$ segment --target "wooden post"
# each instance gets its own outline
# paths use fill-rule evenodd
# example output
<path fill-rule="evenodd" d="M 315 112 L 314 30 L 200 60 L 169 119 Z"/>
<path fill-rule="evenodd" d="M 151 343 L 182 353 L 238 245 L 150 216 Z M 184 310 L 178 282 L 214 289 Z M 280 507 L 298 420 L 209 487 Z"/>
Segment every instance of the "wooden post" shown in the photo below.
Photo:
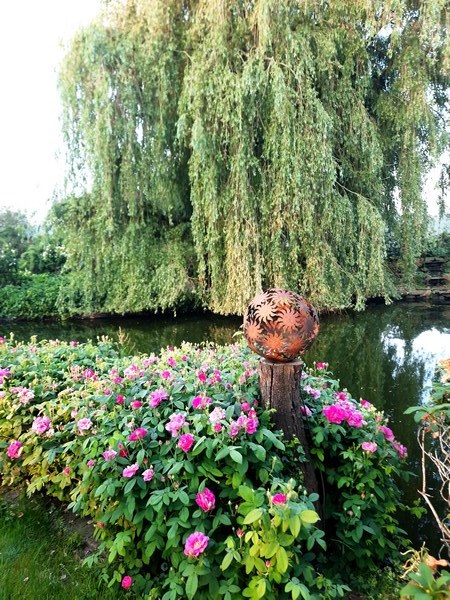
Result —
<path fill-rule="evenodd" d="M 273 420 L 276 428 L 283 430 L 286 441 L 294 437 L 298 438 L 305 452 L 306 462 L 300 462 L 300 468 L 304 477 L 304 484 L 308 491 L 319 493 L 318 483 L 311 459 L 301 410 L 302 404 L 300 392 L 300 385 L 302 369 L 304 363 L 300 360 L 284 363 L 275 363 L 264 358 L 260 362 L 259 373 L 261 396 L 266 409 L 275 409 Z"/>

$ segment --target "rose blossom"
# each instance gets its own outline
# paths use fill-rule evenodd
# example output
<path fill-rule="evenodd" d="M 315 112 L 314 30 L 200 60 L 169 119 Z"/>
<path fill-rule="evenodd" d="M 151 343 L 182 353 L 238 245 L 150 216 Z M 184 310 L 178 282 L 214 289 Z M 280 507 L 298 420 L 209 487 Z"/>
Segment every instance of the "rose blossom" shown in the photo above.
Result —
<path fill-rule="evenodd" d="M 215 506 L 215 497 L 213 492 L 206 487 L 203 492 L 198 492 L 196 496 L 195 500 L 198 506 L 205 512 L 212 510 Z"/>
<path fill-rule="evenodd" d="M 225 410 L 223 408 L 217 407 L 212 410 L 209 416 L 209 420 L 211 424 L 214 424 L 220 421 L 220 420 L 224 420 L 226 416 Z"/>
<path fill-rule="evenodd" d="M 361 406 L 365 408 L 371 408 L 374 406 L 370 402 L 364 399 L 361 399 L 360 402 Z"/>
<path fill-rule="evenodd" d="M 154 408 L 158 407 L 160 403 L 168 398 L 168 394 L 166 390 L 163 388 L 159 388 L 151 393 L 149 402 L 150 406 Z"/>
<path fill-rule="evenodd" d="M 333 404 L 323 408 L 323 413 L 326 418 L 330 423 L 340 424 L 348 417 L 348 412 L 344 409 L 338 404 Z"/>
<path fill-rule="evenodd" d="M 281 505 L 286 504 L 287 500 L 287 496 L 284 494 L 275 494 L 272 498 L 272 503 L 275 505 Z"/>
<path fill-rule="evenodd" d="M 363 442 L 361 445 L 362 449 L 366 452 L 372 453 L 376 452 L 377 448 L 377 444 L 374 442 Z"/>
<path fill-rule="evenodd" d="M 384 437 L 385 437 L 386 441 L 390 441 L 392 442 L 395 438 L 393 431 L 388 427 L 383 425 L 382 424 L 379 428 L 379 432 L 383 433 Z"/>
<path fill-rule="evenodd" d="M 38 417 L 34 419 L 32 426 L 32 430 L 36 433 L 40 435 L 44 433 L 50 429 L 52 424 L 50 418 L 46 416 L 42 416 L 44 417 Z"/>
<path fill-rule="evenodd" d="M 188 452 L 191 448 L 194 443 L 194 437 L 193 435 L 188 433 L 189 434 L 183 434 L 180 438 L 178 442 L 177 447 L 181 449 L 185 452 Z"/>
<path fill-rule="evenodd" d="M 302 415 L 308 418 L 312 416 L 312 413 L 309 407 L 305 405 L 302 405 L 300 409 Z"/>
<path fill-rule="evenodd" d="M 88 418 L 82 418 L 84 419 L 80 419 L 77 424 L 79 431 L 81 432 L 89 430 L 92 426 L 93 425 L 92 421 Z"/>
<path fill-rule="evenodd" d="M 197 376 L 199 380 L 201 383 L 205 383 L 207 378 L 206 374 L 201 370 L 199 372 L 198 370 Z"/>
<path fill-rule="evenodd" d="M 131 405 L 133 409 L 137 409 L 141 407 L 142 406 L 142 402 L 138 400 L 133 400 L 131 404 Z"/>
<path fill-rule="evenodd" d="M 149 468 L 150 469 L 146 469 L 142 474 L 143 480 L 146 482 L 151 481 L 155 474 L 153 469 Z"/>
<path fill-rule="evenodd" d="M 23 446 L 22 442 L 18 441 L 19 440 L 14 440 L 9 446 L 7 449 L 7 453 L 8 457 L 12 459 L 19 458 L 22 451 Z"/>
<path fill-rule="evenodd" d="M 206 550 L 208 543 L 210 538 L 201 532 L 194 532 L 187 538 L 185 543 L 184 554 L 189 557 L 197 558 L 200 554 Z"/>
<path fill-rule="evenodd" d="M 397 452 L 400 458 L 405 458 L 407 455 L 407 448 L 398 442 L 397 441 L 393 441 L 392 445 Z"/>
<path fill-rule="evenodd" d="M 169 418 L 169 422 L 165 425 L 165 429 L 171 433 L 172 437 L 177 437 L 179 431 L 184 425 L 186 421 L 184 415 L 180 413 L 173 413 Z"/>
<path fill-rule="evenodd" d="M 129 441 L 137 441 L 143 438 L 147 435 L 148 431 L 146 429 L 142 428 L 137 428 L 128 436 Z"/>
<path fill-rule="evenodd" d="M 193 408 L 198 409 L 198 408 L 203 409 L 207 408 L 208 405 L 211 404 L 212 400 L 211 398 L 201 395 L 200 395 L 193 398 L 192 403 Z"/>
<path fill-rule="evenodd" d="M 93 467 L 95 464 L 95 460 L 91 459 L 87 461 L 87 466 L 89 467 Z"/>
<path fill-rule="evenodd" d="M 70 469 L 69 467 L 65 467 L 62 472 L 63 474 L 68 475 L 69 475 L 71 470 Z"/>
<path fill-rule="evenodd" d="M 317 362 L 317 369 L 324 370 L 328 367 L 328 363 L 322 362 Z"/>
<path fill-rule="evenodd" d="M 121 583 L 121 587 L 125 589 L 129 589 L 132 585 L 133 584 L 133 580 L 131 576 L 125 575 L 127 576 L 124 576 Z"/>
<path fill-rule="evenodd" d="M 139 469 L 140 468 L 138 463 L 134 463 L 134 464 L 124 468 L 122 473 L 123 477 L 131 478 L 132 477 L 136 474 Z"/>
<path fill-rule="evenodd" d="M 109 450 L 104 451 L 102 455 L 103 455 L 104 459 L 107 461 L 113 460 L 117 454 L 117 452 L 116 451 L 112 449 L 107 449 Z"/>

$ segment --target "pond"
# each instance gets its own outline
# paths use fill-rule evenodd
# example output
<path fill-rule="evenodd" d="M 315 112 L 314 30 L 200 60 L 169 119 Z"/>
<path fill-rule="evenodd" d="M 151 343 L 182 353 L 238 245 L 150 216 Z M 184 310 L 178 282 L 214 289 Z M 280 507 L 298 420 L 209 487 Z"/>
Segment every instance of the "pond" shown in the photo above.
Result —
<path fill-rule="evenodd" d="M 421 471 L 419 450 L 416 439 L 417 428 L 412 417 L 403 414 L 407 407 L 425 402 L 436 364 L 440 359 L 450 357 L 450 307 L 425 304 L 397 303 L 390 306 L 372 304 L 362 313 L 351 312 L 322 317 L 318 339 L 305 356 L 305 362 L 320 361 L 328 362 L 336 377 L 340 380 L 342 388 L 347 388 L 355 398 L 363 397 L 388 414 L 396 436 L 409 450 L 408 464 L 411 471 L 419 475 Z M 83 341 L 105 335 L 115 339 L 121 336 L 125 347 L 131 352 L 158 352 L 161 347 L 180 344 L 183 340 L 194 342 L 211 341 L 218 344 L 229 343 L 236 339 L 242 320 L 234 317 L 228 318 L 201 314 L 174 318 L 162 317 L 145 317 L 102 319 L 56 323 L 28 323 L 0 324 L 0 335 L 7 335 L 11 329 L 18 340 L 28 340 L 32 334 L 41 339 L 54 339 Z M 411 521 L 405 517 L 404 526 L 417 548 L 424 541 L 435 554 L 439 548 L 439 535 L 431 518 Z M 418 475 L 404 486 L 405 501 L 411 503 L 418 497 L 417 490 L 422 485 Z"/>

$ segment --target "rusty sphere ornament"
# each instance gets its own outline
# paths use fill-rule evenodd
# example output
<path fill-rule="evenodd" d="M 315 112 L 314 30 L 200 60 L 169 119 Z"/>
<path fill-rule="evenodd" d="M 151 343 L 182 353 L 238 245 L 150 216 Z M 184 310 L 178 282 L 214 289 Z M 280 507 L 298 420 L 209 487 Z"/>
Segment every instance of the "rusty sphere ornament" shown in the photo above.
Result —
<path fill-rule="evenodd" d="M 311 346 L 318 333 L 319 327 L 319 322 L 316 310 L 306 299 L 294 292 L 281 289 L 273 288 L 257 296 L 250 302 L 244 315 L 243 329 L 250 349 L 269 360 L 279 362 L 288 362 L 294 360 Z"/>

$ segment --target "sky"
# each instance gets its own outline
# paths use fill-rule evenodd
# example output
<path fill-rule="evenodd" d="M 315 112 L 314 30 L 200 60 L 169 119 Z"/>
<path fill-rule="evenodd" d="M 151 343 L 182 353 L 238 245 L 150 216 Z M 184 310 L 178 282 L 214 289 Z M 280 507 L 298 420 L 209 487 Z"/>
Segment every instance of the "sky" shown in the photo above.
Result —
<path fill-rule="evenodd" d="M 0 7 L 0 68 L 2 87 L 0 98 L 0 208 L 5 206 L 26 211 L 35 223 L 41 221 L 49 209 L 54 193 L 62 190 L 65 170 L 60 123 L 61 108 L 57 87 L 57 72 L 64 53 L 62 44 L 67 44 L 77 29 L 89 23 L 100 10 L 101 0 L 5 0 Z M 424 192 L 429 204 L 430 212 L 437 213 L 434 188 L 439 169 L 435 169 L 426 183 Z M 450 191 L 447 203 L 450 208 Z"/>
<path fill-rule="evenodd" d="M 62 44 L 67 44 L 78 28 L 89 23 L 100 10 L 101 0 L 13 0 L 2 2 L 0 6 L 0 71 L 1 75 L 0 116 L 0 207 L 8 206 L 14 209 L 24 210 L 30 215 L 35 212 L 34 221 L 40 221 L 48 210 L 55 190 L 63 186 L 65 169 L 59 120 L 61 109 L 57 87 L 57 77 L 58 67 L 64 55 Z"/>

